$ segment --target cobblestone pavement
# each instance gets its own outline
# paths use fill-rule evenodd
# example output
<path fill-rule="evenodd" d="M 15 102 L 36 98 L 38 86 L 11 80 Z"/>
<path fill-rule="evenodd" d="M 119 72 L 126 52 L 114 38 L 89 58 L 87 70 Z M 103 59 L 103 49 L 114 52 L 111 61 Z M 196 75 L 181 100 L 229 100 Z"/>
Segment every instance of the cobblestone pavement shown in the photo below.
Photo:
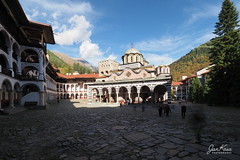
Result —
<path fill-rule="evenodd" d="M 141 106 L 137 106 L 135 112 L 133 106 L 115 107 L 102 107 L 106 104 L 99 108 L 89 107 L 76 101 L 72 103 L 68 101 L 62 101 L 58 104 L 54 104 L 47 107 L 47 110 L 30 110 L 12 115 L 6 116 L 0 116 L 0 159 L 15 160 L 19 159 L 38 160 L 99 160 L 149 160 L 153 159 L 162 160 L 166 159 L 175 160 L 183 159 L 184 160 L 215 159 L 220 160 L 225 159 L 240 160 L 240 109 L 232 108 L 228 109 L 187 104 L 187 110 L 186 119 L 181 119 L 180 110 L 179 106 L 176 104 L 169 117 L 159 117 L 157 108 L 146 104 L 145 111 L 142 112 Z M 200 144 L 196 143 L 194 133 L 189 118 L 196 111 L 194 110 L 200 107 L 204 108 L 203 112 L 206 118 L 205 126 L 202 130 L 202 141 Z M 233 149 L 229 154 L 218 153 L 220 154 L 207 153 L 211 144 L 217 148 L 226 144 L 228 145 L 219 150 L 223 151 L 223 148 Z"/>

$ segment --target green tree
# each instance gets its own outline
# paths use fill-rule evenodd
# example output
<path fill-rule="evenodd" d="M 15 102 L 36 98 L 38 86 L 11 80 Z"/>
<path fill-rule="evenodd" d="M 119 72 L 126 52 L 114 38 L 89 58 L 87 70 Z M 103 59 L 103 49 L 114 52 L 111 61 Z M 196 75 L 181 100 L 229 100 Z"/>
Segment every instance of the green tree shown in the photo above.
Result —
<path fill-rule="evenodd" d="M 189 101 L 197 103 L 201 103 L 203 100 L 203 88 L 201 83 L 199 79 L 196 77 L 197 78 L 193 78 L 189 91 L 190 91 L 189 96 Z"/>
<path fill-rule="evenodd" d="M 217 104 L 229 104 L 234 103 L 238 100 L 240 96 L 237 96 L 238 92 L 234 92 L 238 84 L 236 82 L 239 78 L 238 72 L 239 74 L 240 46 L 240 38 L 238 20 L 238 12 L 236 8 L 233 3 L 229 0 L 224 0 L 219 16 L 218 15 L 219 22 L 216 23 L 214 33 L 218 36 L 212 40 L 213 48 L 212 46 L 210 60 L 214 65 L 211 70 L 209 86 L 210 88 L 210 102 Z"/>

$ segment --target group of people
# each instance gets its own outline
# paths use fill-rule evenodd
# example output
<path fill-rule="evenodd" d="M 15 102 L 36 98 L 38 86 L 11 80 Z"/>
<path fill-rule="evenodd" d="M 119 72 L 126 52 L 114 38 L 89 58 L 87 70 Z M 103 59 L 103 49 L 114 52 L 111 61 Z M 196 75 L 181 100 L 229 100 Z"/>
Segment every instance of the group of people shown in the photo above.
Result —
<path fill-rule="evenodd" d="M 161 103 L 158 107 L 159 117 L 162 117 L 162 114 L 164 114 L 168 117 L 170 112 L 171 113 L 172 113 L 169 105 L 167 104 L 165 104 Z M 187 107 L 184 105 L 182 105 L 181 108 L 181 113 L 182 119 L 186 119 L 185 118 Z M 180 103 L 179 103 L 180 105 L 182 104 Z"/>
<path fill-rule="evenodd" d="M 162 114 L 162 110 L 163 112 L 166 116 L 169 116 L 169 114 L 171 111 L 170 106 L 167 104 L 160 104 L 158 108 L 159 115 L 161 118 Z"/>

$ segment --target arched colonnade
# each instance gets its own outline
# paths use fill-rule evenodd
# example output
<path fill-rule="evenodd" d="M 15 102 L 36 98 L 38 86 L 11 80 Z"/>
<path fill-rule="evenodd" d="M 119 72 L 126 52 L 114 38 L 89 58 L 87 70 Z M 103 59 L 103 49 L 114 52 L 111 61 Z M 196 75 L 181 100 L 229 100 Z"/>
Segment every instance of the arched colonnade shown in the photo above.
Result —
<path fill-rule="evenodd" d="M 89 95 L 88 99 L 93 102 L 97 102 L 116 103 L 120 102 L 135 103 L 156 103 L 162 101 L 171 101 L 171 85 L 168 84 L 170 83 L 165 83 L 159 84 L 151 84 L 133 85 L 135 84 L 129 85 L 104 85 L 106 86 L 100 85 L 95 85 L 95 86 L 90 84 L 88 87 L 88 95 Z"/>

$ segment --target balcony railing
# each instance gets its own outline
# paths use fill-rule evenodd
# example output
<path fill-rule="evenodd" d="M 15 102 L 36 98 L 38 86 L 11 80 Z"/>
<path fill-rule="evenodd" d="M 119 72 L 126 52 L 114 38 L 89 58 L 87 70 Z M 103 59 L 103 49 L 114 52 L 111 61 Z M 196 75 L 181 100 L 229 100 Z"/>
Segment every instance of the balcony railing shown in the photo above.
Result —
<path fill-rule="evenodd" d="M 39 76 L 28 76 L 24 75 L 20 78 L 23 80 L 38 80 L 39 78 Z"/>

